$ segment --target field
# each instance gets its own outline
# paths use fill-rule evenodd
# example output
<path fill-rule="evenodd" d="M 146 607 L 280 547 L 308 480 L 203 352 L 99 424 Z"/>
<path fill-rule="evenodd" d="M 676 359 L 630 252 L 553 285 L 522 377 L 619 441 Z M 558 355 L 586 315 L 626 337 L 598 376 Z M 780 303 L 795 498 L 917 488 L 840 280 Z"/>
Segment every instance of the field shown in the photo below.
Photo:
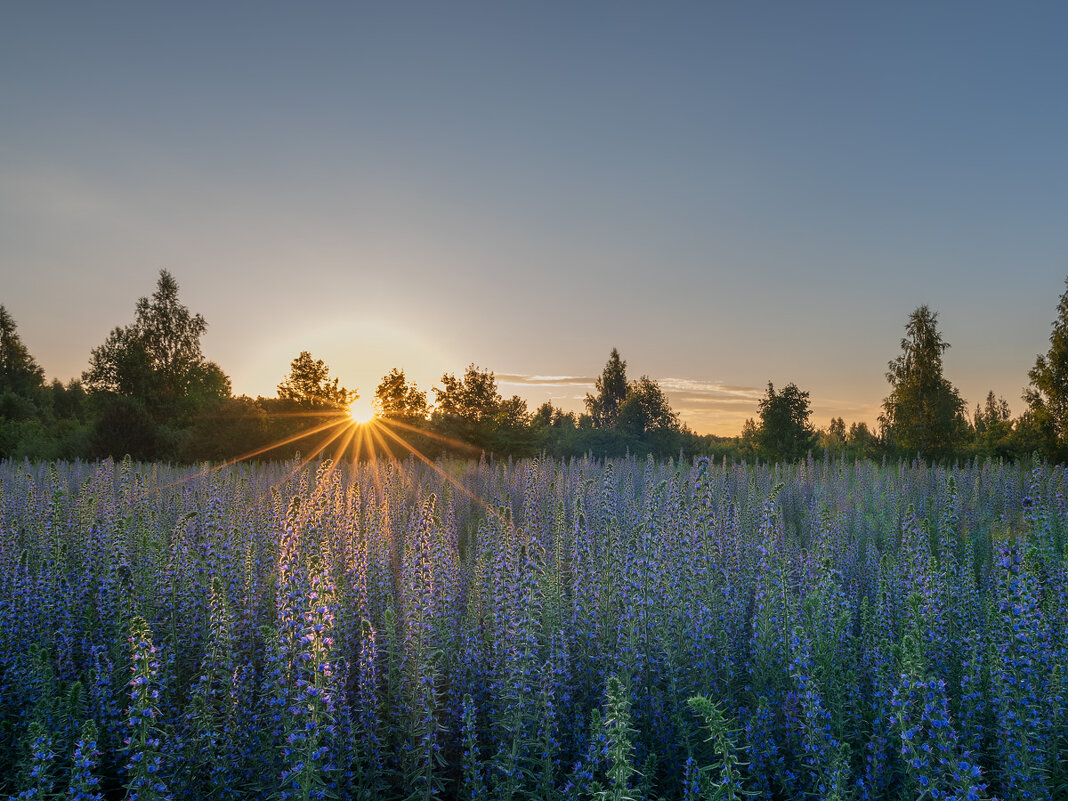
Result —
<path fill-rule="evenodd" d="M 1064 798 L 1068 790 L 1068 606 L 1066 474 L 1062 469 L 986 463 L 953 469 L 818 461 L 778 468 L 630 459 L 611 462 L 569 461 L 239 465 L 216 471 L 130 463 L 4 463 L 0 469 L 0 792 L 32 798 L 671 799 L 759 797 L 773 799 Z"/>

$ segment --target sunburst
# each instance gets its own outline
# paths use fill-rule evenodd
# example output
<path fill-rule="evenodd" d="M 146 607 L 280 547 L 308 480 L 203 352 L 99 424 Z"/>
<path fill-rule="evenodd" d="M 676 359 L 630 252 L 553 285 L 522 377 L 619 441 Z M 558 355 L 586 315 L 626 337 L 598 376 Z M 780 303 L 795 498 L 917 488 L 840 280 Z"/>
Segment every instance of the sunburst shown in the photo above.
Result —
<path fill-rule="evenodd" d="M 376 417 L 376 412 L 369 400 L 358 398 L 350 403 L 347 410 L 347 413 L 352 422 L 360 425 L 372 422 Z"/>

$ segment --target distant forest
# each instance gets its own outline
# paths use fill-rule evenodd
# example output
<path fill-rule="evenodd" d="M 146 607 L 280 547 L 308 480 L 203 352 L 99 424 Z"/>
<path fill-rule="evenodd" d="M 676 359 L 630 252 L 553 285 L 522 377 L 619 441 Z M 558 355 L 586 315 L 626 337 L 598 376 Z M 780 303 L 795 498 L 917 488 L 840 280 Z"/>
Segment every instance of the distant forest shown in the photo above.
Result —
<path fill-rule="evenodd" d="M 546 402 L 532 411 L 521 397 L 502 398 L 493 372 L 470 364 L 462 376 L 446 373 L 428 396 L 396 367 L 383 377 L 372 397 L 377 418 L 359 449 L 337 432 L 354 427 L 346 412 L 356 393 L 343 387 L 324 362 L 304 350 L 293 359 L 273 398 L 234 396 L 226 372 L 203 356 L 200 342 L 208 323 L 179 302 L 177 281 L 162 270 L 153 294 L 136 302 L 134 323 L 116 328 L 90 355 L 88 367 L 79 380 L 46 382 L 43 370 L 19 337 L 14 317 L 0 305 L 0 459 L 62 459 L 115 457 L 178 462 L 226 461 L 243 458 L 288 459 L 295 455 L 350 456 L 496 457 L 557 456 L 707 456 L 736 461 L 792 461 L 805 458 L 961 460 L 1039 456 L 1054 462 L 1068 462 L 1068 288 L 1060 299 L 1047 353 L 1037 357 L 1024 392 L 1025 410 L 1013 419 L 1007 402 L 992 393 L 971 411 L 943 372 L 942 355 L 949 346 L 938 330 L 937 314 L 924 305 L 909 314 L 899 355 L 887 367 L 888 391 L 876 429 L 837 417 L 820 430 L 813 425 L 809 394 L 791 382 L 778 389 L 770 382 L 739 437 L 698 435 L 682 423 L 655 379 L 628 377 L 626 361 L 613 349 L 580 415 Z"/>

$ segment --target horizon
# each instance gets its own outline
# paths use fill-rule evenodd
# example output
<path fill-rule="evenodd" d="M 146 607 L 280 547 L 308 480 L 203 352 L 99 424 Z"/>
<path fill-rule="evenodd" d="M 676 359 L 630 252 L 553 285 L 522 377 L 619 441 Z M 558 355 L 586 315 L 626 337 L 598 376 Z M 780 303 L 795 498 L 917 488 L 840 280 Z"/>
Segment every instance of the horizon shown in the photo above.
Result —
<path fill-rule="evenodd" d="M 8 118 L 0 148 L 0 298 L 48 380 L 77 378 L 113 327 L 128 324 L 162 267 L 176 276 L 183 304 L 207 319 L 203 352 L 230 376 L 235 394 L 272 396 L 299 351 L 308 350 L 365 398 L 394 366 L 425 390 L 471 363 L 495 372 L 501 393 L 577 411 L 614 346 L 628 363 L 628 377 L 657 379 L 686 424 L 698 433 L 737 436 L 769 382 L 810 392 L 813 426 L 825 429 L 832 417 L 873 425 L 889 389 L 885 376 L 913 308 L 930 305 L 946 340 L 945 373 L 972 411 L 992 389 L 1018 416 L 1035 356 L 1046 351 L 1068 264 L 1062 221 L 1068 217 L 1068 109 L 1059 101 L 1068 55 L 1062 44 L 1068 9 L 909 4 L 874 9 L 833 2 L 767 13 L 751 6 L 540 5 L 536 8 L 413 3 L 385 8 L 186 5 L 178 9 L 111 3 L 92 8 L 13 7 L 0 30 L 0 99 Z"/>

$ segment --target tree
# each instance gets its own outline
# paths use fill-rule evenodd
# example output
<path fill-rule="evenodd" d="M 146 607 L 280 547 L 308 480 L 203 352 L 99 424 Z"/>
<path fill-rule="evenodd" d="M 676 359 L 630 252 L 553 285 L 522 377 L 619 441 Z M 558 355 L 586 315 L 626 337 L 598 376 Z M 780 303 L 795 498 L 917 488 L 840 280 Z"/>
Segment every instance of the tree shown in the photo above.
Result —
<path fill-rule="evenodd" d="M 977 434 L 984 434 L 990 429 L 1001 424 L 1008 423 L 1011 419 L 1011 412 L 1007 402 L 1003 397 L 998 399 L 992 389 L 988 394 L 985 403 L 982 407 L 977 404 L 973 420 L 973 424 Z"/>
<path fill-rule="evenodd" d="M 844 443 L 846 436 L 846 427 L 843 417 L 838 417 L 831 420 L 828 430 L 828 436 L 839 443 Z"/>
<path fill-rule="evenodd" d="M 530 424 L 534 429 L 557 428 L 575 429 L 577 423 L 575 412 L 566 412 L 562 409 L 553 405 L 552 401 L 548 400 L 540 405 L 531 417 Z"/>
<path fill-rule="evenodd" d="M 1049 349 L 1046 355 L 1038 355 L 1034 366 L 1029 372 L 1030 383 L 1024 392 L 1023 397 L 1028 406 L 1031 424 L 1038 430 L 1046 441 L 1049 456 L 1062 460 L 1068 457 L 1068 288 L 1060 297 L 1057 317 L 1052 324 Z"/>
<path fill-rule="evenodd" d="M 0 395 L 10 391 L 26 398 L 44 385 L 44 371 L 33 358 L 17 333 L 15 319 L 0 304 Z"/>
<path fill-rule="evenodd" d="M 973 424 L 976 454 L 991 457 L 1011 457 L 1014 446 L 1014 432 L 1010 409 L 1005 399 L 996 397 L 991 389 L 983 406 L 976 405 Z"/>
<path fill-rule="evenodd" d="M 329 368 L 321 359 L 314 359 L 309 351 L 303 351 L 291 362 L 289 375 L 277 386 L 279 399 L 308 408 L 341 409 L 360 396 L 356 390 L 351 391 L 340 385 L 337 377 L 330 379 Z"/>
<path fill-rule="evenodd" d="M 470 423 L 481 425 L 492 421 L 499 412 L 503 400 L 498 391 L 494 373 L 471 364 L 466 370 L 462 379 L 457 379 L 454 374 L 442 374 L 442 388 L 434 387 L 435 397 L 434 414 L 439 417 L 446 416 L 459 417 Z"/>
<path fill-rule="evenodd" d="M 621 408 L 627 397 L 629 387 L 626 376 L 626 362 L 621 359 L 617 349 L 613 348 L 601 375 L 595 382 L 596 395 L 586 394 L 585 405 L 595 428 L 607 428 L 615 424 Z"/>
<path fill-rule="evenodd" d="M 394 367 L 382 380 L 377 387 L 375 393 L 374 405 L 381 418 L 397 420 L 413 425 L 425 424 L 429 411 L 426 392 L 419 390 L 415 383 L 407 381 L 403 370 Z"/>
<path fill-rule="evenodd" d="M 666 396 L 657 382 L 643 375 L 639 380 L 629 384 L 624 402 L 619 406 L 616 423 L 620 429 L 639 436 L 652 433 L 678 432 L 679 428 L 678 414 L 672 410 Z"/>
<path fill-rule="evenodd" d="M 892 388 L 890 395 L 884 400 L 882 422 L 892 444 L 905 454 L 918 453 L 927 458 L 941 459 L 950 456 L 959 443 L 964 432 L 963 403 L 957 391 L 942 373 L 942 354 L 949 347 L 937 329 L 937 314 L 924 305 L 911 312 L 906 327 L 906 336 L 901 340 L 902 354 L 890 362 L 886 377 Z"/>
<path fill-rule="evenodd" d="M 773 384 L 769 381 L 765 396 L 759 403 L 760 425 L 756 432 L 756 442 L 763 456 L 770 461 L 791 461 L 804 458 L 812 446 L 815 434 L 810 422 L 811 411 L 808 391 L 802 391 L 792 382 L 776 394 Z"/>
<path fill-rule="evenodd" d="M 850 458 L 855 459 L 866 459 L 874 456 L 877 444 L 876 437 L 869 429 L 865 422 L 855 422 L 850 426 L 848 435 L 846 440 Z"/>
<path fill-rule="evenodd" d="M 461 379 L 452 374 L 443 374 L 441 381 L 442 387 L 434 387 L 435 401 L 431 419 L 431 427 L 439 433 L 478 448 L 492 448 L 494 436 L 501 423 L 499 417 L 504 402 L 498 390 L 494 373 L 487 369 L 482 369 L 471 363 Z"/>
<path fill-rule="evenodd" d="M 193 315 L 178 299 L 178 284 L 168 271 L 161 269 L 156 289 L 151 298 L 141 298 L 137 301 L 135 322 L 123 328 L 115 328 L 102 345 L 91 350 L 89 369 L 82 375 L 85 386 L 90 393 L 110 393 L 136 400 L 156 420 L 183 421 L 206 403 L 230 397 L 229 380 L 217 365 L 204 358 L 199 341 L 208 325 L 200 314 Z"/>
<path fill-rule="evenodd" d="M 817 431 L 818 446 L 831 458 L 837 459 L 842 456 L 846 442 L 847 430 L 843 417 L 832 418 L 826 431 Z"/>

